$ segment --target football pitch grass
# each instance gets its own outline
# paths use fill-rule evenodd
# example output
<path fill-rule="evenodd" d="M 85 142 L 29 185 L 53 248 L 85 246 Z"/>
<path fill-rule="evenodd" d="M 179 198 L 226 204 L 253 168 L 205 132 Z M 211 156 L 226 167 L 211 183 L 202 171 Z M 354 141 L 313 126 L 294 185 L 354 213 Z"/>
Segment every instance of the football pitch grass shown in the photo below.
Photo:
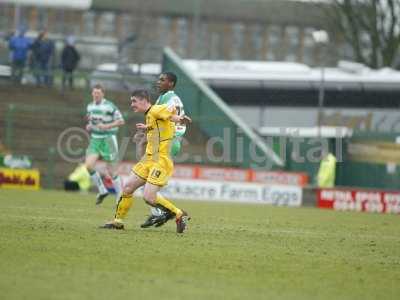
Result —
<path fill-rule="evenodd" d="M 113 215 L 113 199 L 108 197 L 102 207 L 94 207 L 94 196 L 52 191 L 41 191 L 37 192 L 0 190 L 0 299 L 213 299 L 400 299 L 400 216 L 327 211 L 314 208 L 295 208 L 203 202 L 177 202 L 178 206 L 187 209 L 193 217 L 189 230 L 182 235 L 176 235 L 174 221 L 160 228 L 141 229 L 139 226 L 149 211 L 141 199 L 137 199 L 134 207 L 128 216 L 125 231 L 97 229 Z"/>

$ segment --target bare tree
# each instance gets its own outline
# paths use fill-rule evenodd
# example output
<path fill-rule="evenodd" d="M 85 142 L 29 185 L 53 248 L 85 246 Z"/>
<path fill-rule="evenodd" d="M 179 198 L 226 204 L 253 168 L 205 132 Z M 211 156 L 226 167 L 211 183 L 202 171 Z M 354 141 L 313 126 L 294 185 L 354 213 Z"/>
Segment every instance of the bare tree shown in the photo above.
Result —
<path fill-rule="evenodd" d="M 400 0 L 332 0 L 332 5 L 329 9 L 325 10 L 328 14 L 330 20 L 335 28 L 339 30 L 348 44 L 352 47 L 356 60 L 373 68 L 390 67 L 399 67 L 400 31 Z"/>

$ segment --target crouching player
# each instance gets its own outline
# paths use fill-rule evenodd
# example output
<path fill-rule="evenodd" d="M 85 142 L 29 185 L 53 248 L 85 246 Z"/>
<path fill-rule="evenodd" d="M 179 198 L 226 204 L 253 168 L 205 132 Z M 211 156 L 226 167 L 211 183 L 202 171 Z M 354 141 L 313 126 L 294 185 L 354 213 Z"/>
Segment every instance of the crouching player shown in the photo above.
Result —
<path fill-rule="evenodd" d="M 144 157 L 133 167 L 132 173 L 127 179 L 124 184 L 123 192 L 116 209 L 114 220 L 103 225 L 102 228 L 113 229 L 123 229 L 124 225 L 123 221 L 133 203 L 133 193 L 140 187 L 144 185 L 144 192 L 143 197 L 147 204 L 160 209 L 164 212 L 175 216 L 177 233 L 183 233 L 190 218 L 185 211 L 177 207 L 171 202 L 163 197 L 157 196 L 157 194 L 163 186 L 167 184 L 169 178 L 173 172 L 173 163 L 170 157 L 170 151 L 171 145 L 175 132 L 175 122 L 180 122 L 191 121 L 187 116 L 177 116 L 175 106 L 171 105 L 151 105 L 149 93 L 144 90 L 137 90 L 132 93 L 131 100 L 131 106 L 134 112 L 144 113 L 146 120 L 145 124 L 140 123 L 136 124 L 136 128 L 146 130 L 147 143 Z"/>

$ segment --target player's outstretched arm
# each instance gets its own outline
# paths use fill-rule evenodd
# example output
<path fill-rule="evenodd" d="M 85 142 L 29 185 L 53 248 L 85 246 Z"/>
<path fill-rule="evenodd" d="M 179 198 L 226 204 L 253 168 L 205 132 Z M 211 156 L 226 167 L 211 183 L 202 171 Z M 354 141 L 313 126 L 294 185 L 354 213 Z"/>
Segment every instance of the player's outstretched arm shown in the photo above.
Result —
<path fill-rule="evenodd" d="M 137 123 L 136 125 L 136 129 L 139 130 L 145 130 L 149 127 L 145 124 L 141 123 Z"/>
<path fill-rule="evenodd" d="M 145 132 L 148 126 L 142 123 L 137 123 L 136 126 L 136 130 L 137 130 L 133 138 L 133 140 L 136 144 L 136 150 L 137 160 L 145 154 L 145 150 L 147 143 L 147 138 Z"/>
<path fill-rule="evenodd" d="M 172 115 L 170 118 L 171 121 L 177 123 L 190 123 L 192 122 L 191 118 L 185 115 L 180 116 L 176 115 Z"/>
<path fill-rule="evenodd" d="M 145 154 L 145 150 L 147 143 L 147 136 L 146 138 L 145 130 L 141 129 L 137 129 L 137 131 L 134 136 L 133 139 L 133 140 L 136 144 L 136 151 L 137 159 L 139 159 Z"/>
<path fill-rule="evenodd" d="M 143 129 L 137 129 L 135 135 L 134 133 L 133 140 L 134 142 L 139 144 L 144 143 L 146 143 L 147 142 L 145 130 Z"/>
<path fill-rule="evenodd" d="M 125 124 L 124 120 L 120 119 L 116 120 L 111 123 L 107 124 L 98 124 L 97 127 L 100 130 L 106 130 L 111 129 L 115 127 L 119 127 Z"/>

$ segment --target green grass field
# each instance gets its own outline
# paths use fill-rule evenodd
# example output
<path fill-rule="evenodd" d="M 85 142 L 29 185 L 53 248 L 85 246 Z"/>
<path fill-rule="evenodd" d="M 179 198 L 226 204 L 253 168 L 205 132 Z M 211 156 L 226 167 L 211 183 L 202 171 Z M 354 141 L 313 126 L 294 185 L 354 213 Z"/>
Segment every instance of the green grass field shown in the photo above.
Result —
<path fill-rule="evenodd" d="M 103 230 L 96 228 L 113 215 L 111 198 L 101 207 L 94 207 L 94 195 L 85 196 L 77 194 L 50 191 L 30 192 L 0 190 L 0 299 L 363 299 L 400 299 L 400 216 L 359 213 L 334 212 L 310 208 L 288 208 L 257 205 L 245 205 L 199 202 L 178 202 L 179 206 L 188 210 L 193 217 L 189 230 L 183 235 L 175 234 L 175 224 L 171 222 L 158 229 L 140 229 L 139 225 L 147 213 L 147 208 L 139 198 L 127 219 L 126 231 Z"/>

